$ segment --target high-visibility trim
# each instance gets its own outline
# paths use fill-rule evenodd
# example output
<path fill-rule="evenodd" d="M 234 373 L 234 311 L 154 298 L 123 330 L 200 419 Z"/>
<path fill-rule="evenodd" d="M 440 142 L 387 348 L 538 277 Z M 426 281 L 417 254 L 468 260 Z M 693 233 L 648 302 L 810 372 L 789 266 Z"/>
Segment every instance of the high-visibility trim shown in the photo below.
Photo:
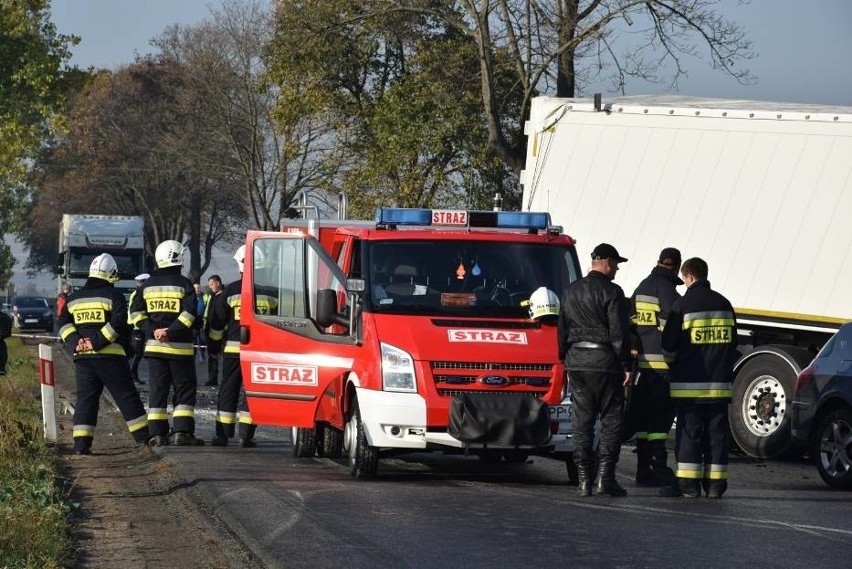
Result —
<path fill-rule="evenodd" d="M 87 298 L 81 298 L 73 300 L 67 303 L 66 306 L 70 312 L 77 310 L 95 310 L 112 311 L 112 299 L 101 297 L 89 297 Z"/>
<path fill-rule="evenodd" d="M 237 419 L 236 413 L 217 411 L 216 421 L 223 424 L 235 424 Z"/>
<path fill-rule="evenodd" d="M 732 392 L 730 389 L 702 390 L 677 389 L 672 388 L 670 392 L 670 398 L 704 398 L 708 399 L 715 398 L 732 398 Z"/>
<path fill-rule="evenodd" d="M 216 341 L 220 341 L 224 336 L 224 330 L 218 330 L 210 329 L 209 334 L 209 338 L 212 340 Z"/>
<path fill-rule="evenodd" d="M 636 304 L 643 303 L 650 304 L 659 307 L 659 298 L 654 296 L 637 294 L 635 297 Z"/>
<path fill-rule="evenodd" d="M 733 318 L 734 316 L 733 312 L 724 310 L 715 310 L 713 311 L 704 311 L 690 312 L 683 315 L 684 322 L 696 320 L 723 318 Z"/>
<path fill-rule="evenodd" d="M 169 417 L 167 409 L 163 408 L 149 408 L 147 417 L 149 421 L 163 420 L 167 421 Z"/>
<path fill-rule="evenodd" d="M 158 285 L 156 286 L 148 286 L 143 289 L 143 296 L 145 299 L 152 298 L 165 298 L 182 299 L 185 295 L 183 287 L 174 285 Z"/>
<path fill-rule="evenodd" d="M 637 296 L 637 301 L 635 305 L 637 311 L 643 310 L 647 311 L 660 312 L 660 307 L 658 302 L 639 302 Z"/>
<path fill-rule="evenodd" d="M 704 478 L 710 480 L 728 480 L 728 469 L 727 464 L 709 464 L 705 465 L 704 474 Z"/>
<path fill-rule="evenodd" d="M 669 370 L 669 362 L 674 360 L 661 354 L 640 354 L 637 358 L 637 364 L 640 369 L 646 369 Z"/>
<path fill-rule="evenodd" d="M 177 319 L 188 328 L 191 328 L 196 318 L 196 316 L 186 311 L 180 313 Z"/>
<path fill-rule="evenodd" d="M 68 337 L 77 332 L 76 326 L 70 323 L 65 325 L 60 328 L 59 334 L 63 341 L 67 340 Z"/>
<path fill-rule="evenodd" d="M 101 332 L 108 341 L 113 342 L 119 337 L 118 333 L 114 329 L 111 324 L 108 323 L 100 329 Z"/>
<path fill-rule="evenodd" d="M 175 355 L 194 356 L 194 348 L 192 343 L 182 342 L 161 342 L 155 339 L 150 339 L 146 341 L 145 350 L 145 354 L 154 354 Z"/>
<path fill-rule="evenodd" d="M 224 353 L 235 354 L 240 354 L 240 345 L 239 341 L 229 340 L 226 344 L 223 351 Z"/>
<path fill-rule="evenodd" d="M 647 439 L 649 442 L 654 441 L 667 440 L 667 432 L 657 432 L 653 433 L 649 432 L 647 435 Z"/>
<path fill-rule="evenodd" d="M 252 425 L 253 423 L 250 413 L 247 411 L 240 411 L 239 416 L 239 421 L 241 424 Z"/>
<path fill-rule="evenodd" d="M 647 440 L 648 438 L 648 433 L 646 432 L 637 432 L 636 435 L 636 439 L 639 440 Z"/>
<path fill-rule="evenodd" d="M 83 350 L 75 352 L 74 356 L 80 356 L 103 355 L 108 355 L 127 356 L 124 347 L 116 343 L 111 343 L 97 351 L 92 349 L 90 350 Z"/>
<path fill-rule="evenodd" d="M 130 314 L 128 318 L 129 322 L 127 322 L 136 326 L 142 321 L 148 318 L 147 314 L 142 311 L 138 312 L 134 312 Z"/>
<path fill-rule="evenodd" d="M 132 433 L 144 428 L 148 427 L 149 424 L 147 415 L 142 415 L 136 418 L 126 421 L 129 431 Z"/>
<path fill-rule="evenodd" d="M 720 318 L 712 318 L 696 319 L 683 322 L 682 329 L 686 330 L 694 328 L 717 327 L 729 327 L 734 326 L 735 322 L 734 317 L 726 318 L 718 317 Z"/>
<path fill-rule="evenodd" d="M 673 398 L 732 398 L 731 382 L 672 382 L 670 385 L 670 396 Z"/>
<path fill-rule="evenodd" d="M 187 417 L 194 418 L 194 406 L 190 405 L 177 405 L 174 409 L 172 416 L 176 418 L 179 417 Z"/>
<path fill-rule="evenodd" d="M 95 429 L 95 425 L 74 425 L 72 432 L 72 437 L 76 438 L 81 437 L 94 437 Z"/>
<path fill-rule="evenodd" d="M 684 463 L 678 462 L 676 465 L 676 472 L 675 474 L 677 478 L 694 479 L 702 479 L 704 470 L 702 464 L 690 463 Z"/>

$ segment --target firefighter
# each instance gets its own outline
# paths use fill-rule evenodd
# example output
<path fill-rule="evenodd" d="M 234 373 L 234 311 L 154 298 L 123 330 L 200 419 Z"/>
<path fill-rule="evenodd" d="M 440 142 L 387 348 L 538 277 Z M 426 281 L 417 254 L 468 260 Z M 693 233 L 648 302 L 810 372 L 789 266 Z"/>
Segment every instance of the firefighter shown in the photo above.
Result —
<path fill-rule="evenodd" d="M 720 498 L 727 488 L 728 440 L 728 426 L 727 407 L 730 401 L 733 376 L 733 366 L 738 356 L 736 318 L 731 302 L 710 287 L 707 263 L 698 257 L 684 261 L 681 270 L 681 276 L 687 288 L 683 297 L 675 302 L 663 331 L 662 349 L 675 353 L 675 363 L 672 374 L 671 396 L 676 412 L 676 480 L 674 485 L 661 488 L 660 495 L 667 496 L 700 497 L 702 489 L 709 498 Z"/>
<path fill-rule="evenodd" d="M 215 428 L 215 435 L 210 444 L 216 446 L 226 446 L 235 433 L 235 423 L 239 422 L 240 446 L 246 448 L 256 447 L 256 443 L 253 439 L 256 428 L 246 407 L 240 363 L 240 318 L 242 277 L 226 286 L 223 293 L 213 297 L 209 312 L 210 325 L 209 340 L 209 348 L 211 357 L 222 354 L 223 378 L 218 394 Z M 245 250 L 244 245 L 237 249 L 234 258 L 241 276 L 244 270 Z"/>
<path fill-rule="evenodd" d="M 116 262 L 111 255 L 105 253 L 93 258 L 85 285 L 70 295 L 64 310 L 60 313 L 58 321 L 60 338 L 74 358 L 77 395 L 73 430 L 74 452 L 81 455 L 90 454 L 98 415 L 100 398 L 105 386 L 119 409 L 137 443 L 145 444 L 149 436 L 148 420 L 142 401 L 133 381 L 127 359 L 125 347 L 129 342 L 129 330 L 127 324 L 127 304 L 123 294 L 113 287 L 118 278 Z"/>
<path fill-rule="evenodd" d="M 602 243 L 592 251 L 592 270 L 584 277 L 571 284 L 564 293 L 559 321 L 559 353 L 565 360 L 573 392 L 575 450 L 573 456 L 578 472 L 578 496 L 590 496 L 592 492 L 591 476 L 594 458 L 593 445 L 595 423 L 599 414 L 602 427 L 599 456 L 599 471 L 594 493 L 615 496 L 624 496 L 628 493 L 615 480 L 615 469 L 619 458 L 622 435 L 624 396 L 624 385 L 629 381 L 631 365 L 628 337 L 629 332 L 627 300 L 621 288 L 612 282 L 618 269 L 618 264 L 626 261 L 611 244 Z"/>
<path fill-rule="evenodd" d="M 130 364 L 132 376 L 135 383 L 139 384 L 143 383 L 139 376 L 138 370 L 144 351 L 144 337 L 139 327 L 131 322 L 132 318 L 130 311 L 128 311 L 128 324 L 132 326 L 131 333 L 131 350 L 132 354 Z M 143 283 L 151 276 L 147 273 L 143 273 L 135 276 L 136 286 L 129 298 L 128 305 L 132 306 L 135 297 L 142 287 Z"/>
<path fill-rule="evenodd" d="M 631 321 L 637 342 L 637 365 L 639 373 L 633 391 L 631 413 L 636 431 L 637 461 L 636 483 L 640 485 L 660 486 L 671 484 L 674 473 L 667 466 L 666 441 L 674 416 L 669 390 L 669 363 L 672 359 L 662 351 L 661 334 L 673 304 L 680 297 L 676 287 L 684 283 L 678 276 L 681 264 L 681 254 L 677 248 L 666 248 L 661 251 L 657 264 L 648 276 L 637 287 L 631 298 Z"/>
<path fill-rule="evenodd" d="M 131 321 L 143 332 L 145 339 L 144 356 L 148 360 L 149 378 L 149 403 L 148 416 L 151 435 L 150 446 L 161 446 L 169 444 L 169 418 L 167 405 L 171 389 L 174 388 L 173 399 L 172 425 L 174 433 L 174 444 L 182 446 L 202 446 L 204 441 L 194 436 L 195 426 L 194 414 L 196 401 L 197 385 L 194 366 L 193 327 L 197 315 L 194 292 L 191 282 L 181 274 L 184 249 L 180 241 L 166 240 L 159 244 L 155 251 L 156 270 L 145 282 L 133 302 L 131 309 Z"/>

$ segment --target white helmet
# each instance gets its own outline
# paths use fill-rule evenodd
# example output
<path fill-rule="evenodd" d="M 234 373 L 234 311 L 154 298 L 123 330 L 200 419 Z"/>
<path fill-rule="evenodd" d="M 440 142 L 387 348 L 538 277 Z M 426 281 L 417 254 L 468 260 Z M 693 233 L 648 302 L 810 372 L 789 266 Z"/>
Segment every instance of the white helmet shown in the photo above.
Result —
<path fill-rule="evenodd" d="M 240 274 L 244 272 L 245 248 L 245 245 L 241 245 L 236 251 L 233 258 L 237 263 Z"/>
<path fill-rule="evenodd" d="M 155 251 L 155 259 L 158 267 L 163 268 L 183 265 L 183 258 L 184 248 L 182 244 L 175 240 L 166 240 L 159 244 Z"/>
<path fill-rule="evenodd" d="M 560 310 L 560 303 L 559 299 L 555 293 L 545 287 L 540 287 L 531 294 L 529 301 L 529 317 L 534 320 L 551 317 L 558 317 Z"/>
<path fill-rule="evenodd" d="M 113 257 L 107 253 L 102 253 L 94 258 L 90 264 L 89 273 L 89 277 L 101 279 L 113 284 L 119 280 L 117 265 Z"/>

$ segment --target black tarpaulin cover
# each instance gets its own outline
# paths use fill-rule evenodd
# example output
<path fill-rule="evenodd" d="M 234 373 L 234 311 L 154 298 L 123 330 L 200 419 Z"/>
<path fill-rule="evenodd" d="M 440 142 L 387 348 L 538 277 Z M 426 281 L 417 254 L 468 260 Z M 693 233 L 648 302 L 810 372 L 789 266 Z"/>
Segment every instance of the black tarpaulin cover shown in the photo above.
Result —
<path fill-rule="evenodd" d="M 451 402 L 448 433 L 464 443 L 500 446 L 543 446 L 550 440 L 550 423 L 548 405 L 531 395 L 504 393 L 471 393 L 454 396 Z"/>

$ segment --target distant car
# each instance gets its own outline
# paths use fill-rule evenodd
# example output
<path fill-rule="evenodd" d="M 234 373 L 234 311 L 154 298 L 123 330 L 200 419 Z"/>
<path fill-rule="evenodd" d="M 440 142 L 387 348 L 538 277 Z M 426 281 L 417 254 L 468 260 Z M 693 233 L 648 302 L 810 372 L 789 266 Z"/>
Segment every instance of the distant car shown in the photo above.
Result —
<path fill-rule="evenodd" d="M 793 441 L 813 450 L 820 476 L 828 485 L 838 488 L 852 488 L 852 322 L 848 322 L 841 327 L 824 346 L 808 367 L 799 374 L 792 404 L 791 429 Z"/>
<path fill-rule="evenodd" d="M 54 326 L 54 313 L 47 298 L 38 296 L 19 296 L 15 298 L 13 305 L 13 310 L 17 317 L 18 328 L 22 330 L 31 329 L 36 329 L 52 331 Z"/>

